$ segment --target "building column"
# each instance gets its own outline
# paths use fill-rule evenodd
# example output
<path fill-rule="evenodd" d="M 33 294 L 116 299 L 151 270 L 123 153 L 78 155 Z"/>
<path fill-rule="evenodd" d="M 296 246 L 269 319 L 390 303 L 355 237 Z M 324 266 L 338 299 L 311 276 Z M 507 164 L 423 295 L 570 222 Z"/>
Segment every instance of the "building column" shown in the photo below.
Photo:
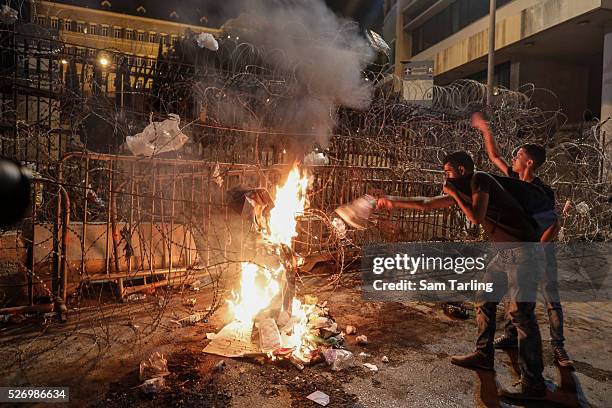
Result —
<path fill-rule="evenodd" d="M 397 93 L 402 91 L 403 68 L 401 61 L 404 61 L 408 59 L 412 56 L 412 36 L 405 32 L 404 27 L 407 22 L 405 21 L 403 9 L 407 0 L 397 0 L 396 6 L 395 48 L 394 71 L 394 89 Z"/>
<path fill-rule="evenodd" d="M 606 158 L 603 169 L 604 181 L 612 181 L 612 169 L 610 165 L 612 161 L 612 24 L 605 26 L 604 37 L 603 61 L 602 90 L 601 121 L 603 122 L 609 119 L 606 124 L 602 126 L 601 133 L 604 144 L 603 148 Z"/>

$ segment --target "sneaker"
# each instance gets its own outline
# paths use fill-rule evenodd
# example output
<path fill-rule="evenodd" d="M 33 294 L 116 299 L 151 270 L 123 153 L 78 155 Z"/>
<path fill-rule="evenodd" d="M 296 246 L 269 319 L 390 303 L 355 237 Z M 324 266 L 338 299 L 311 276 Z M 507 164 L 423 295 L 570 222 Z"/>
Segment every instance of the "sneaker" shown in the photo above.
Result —
<path fill-rule="evenodd" d="M 517 338 L 508 336 L 509 335 L 504 335 L 495 339 L 493 344 L 496 349 L 502 349 L 517 348 L 518 346 L 518 342 Z"/>
<path fill-rule="evenodd" d="M 546 388 L 544 384 L 538 386 L 534 386 L 528 385 L 520 382 L 513 385 L 512 389 L 500 389 L 498 393 L 500 397 L 512 400 L 541 400 L 545 399 L 546 393 Z"/>
<path fill-rule="evenodd" d="M 553 354 L 555 362 L 559 365 L 559 366 L 568 368 L 575 369 L 574 362 L 571 360 L 566 351 L 563 347 L 554 347 L 553 350 Z"/>
<path fill-rule="evenodd" d="M 494 357 L 485 354 L 478 351 L 467 355 L 461 356 L 451 356 L 451 362 L 452 364 L 468 368 L 474 368 L 488 370 L 494 370 Z"/>

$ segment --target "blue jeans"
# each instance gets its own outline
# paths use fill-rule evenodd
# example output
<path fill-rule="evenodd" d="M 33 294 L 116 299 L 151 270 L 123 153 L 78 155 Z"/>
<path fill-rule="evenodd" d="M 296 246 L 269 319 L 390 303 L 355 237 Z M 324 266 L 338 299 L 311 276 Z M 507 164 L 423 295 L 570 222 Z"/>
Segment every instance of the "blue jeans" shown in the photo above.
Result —
<path fill-rule="evenodd" d="M 479 291 L 476 295 L 476 319 L 478 327 L 477 350 L 486 355 L 493 356 L 495 350 L 493 344 L 496 328 L 496 309 L 501 298 L 506 292 L 509 299 L 507 312 L 517 332 L 519 346 L 518 353 L 518 361 L 521 372 L 522 381 L 528 385 L 539 387 L 544 385 L 541 337 L 535 314 L 535 305 L 538 283 L 542 277 L 543 263 L 543 254 L 539 245 L 527 244 L 516 248 L 500 250 L 488 265 L 483 281 L 493 283 L 494 293 Z"/>
<path fill-rule="evenodd" d="M 555 348 L 564 348 L 563 321 L 563 312 L 559 296 L 557 273 L 557 262 L 554 243 L 548 243 L 545 247 L 545 257 L 546 261 L 545 270 L 541 280 L 540 285 L 549 320 L 549 326 L 551 338 L 551 345 Z M 505 325 L 505 335 L 510 338 L 517 339 L 517 331 L 509 317 Z"/>

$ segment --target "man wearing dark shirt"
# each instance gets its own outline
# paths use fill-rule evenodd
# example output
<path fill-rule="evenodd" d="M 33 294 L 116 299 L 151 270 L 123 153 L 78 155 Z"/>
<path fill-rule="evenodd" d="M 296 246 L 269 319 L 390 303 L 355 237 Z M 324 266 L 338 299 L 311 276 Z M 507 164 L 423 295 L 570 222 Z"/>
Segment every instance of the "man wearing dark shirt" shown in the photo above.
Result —
<path fill-rule="evenodd" d="M 558 220 L 544 230 L 539 241 L 549 243 L 545 246 L 546 262 L 545 271 L 540 285 L 548 313 L 552 348 L 555 362 L 563 367 L 573 368 L 573 363 L 564 348 L 563 323 L 563 312 L 559 297 L 557 274 L 557 265 L 553 240 L 555 239 L 560 227 Z M 494 138 L 486 122 L 480 113 L 475 113 L 472 120 L 473 126 L 482 132 L 488 157 L 506 176 L 528 182 L 541 188 L 548 196 L 551 202 L 552 211 L 554 211 L 555 196 L 553 190 L 540 179 L 536 174 L 537 169 L 546 161 L 546 153 L 543 147 L 533 144 L 526 144 L 520 147 L 512 161 L 512 166 L 509 166 L 501 156 Z M 495 348 L 512 348 L 517 346 L 516 328 L 508 321 L 505 328 L 505 335 L 495 340 Z"/>
<path fill-rule="evenodd" d="M 475 172 L 472 158 L 465 152 L 456 152 L 444 158 L 444 170 L 446 182 L 443 188 L 445 195 L 431 198 L 417 197 L 398 200 L 378 199 L 378 207 L 389 209 L 415 209 L 424 211 L 457 205 L 472 223 L 482 225 L 491 241 L 504 243 L 506 249 L 500 249 L 488 266 L 485 281 L 494 283 L 497 292 L 494 297 L 484 292 L 478 292 L 476 298 L 478 337 L 475 352 L 465 356 L 457 356 L 450 358 L 453 364 L 474 368 L 494 370 L 494 348 L 493 344 L 496 324 L 495 316 L 499 293 L 508 293 L 510 300 L 508 313 L 519 332 L 519 364 L 521 368 L 522 385 L 519 390 L 512 391 L 500 390 L 501 395 L 516 399 L 543 399 L 545 392 L 540 334 L 534 312 L 536 291 L 542 268 L 537 260 L 539 255 L 535 246 L 520 244 L 526 242 L 538 242 L 537 223 L 527 214 L 519 201 L 508 192 L 496 178 L 487 173 Z M 534 189 L 524 183 L 523 187 Z"/>

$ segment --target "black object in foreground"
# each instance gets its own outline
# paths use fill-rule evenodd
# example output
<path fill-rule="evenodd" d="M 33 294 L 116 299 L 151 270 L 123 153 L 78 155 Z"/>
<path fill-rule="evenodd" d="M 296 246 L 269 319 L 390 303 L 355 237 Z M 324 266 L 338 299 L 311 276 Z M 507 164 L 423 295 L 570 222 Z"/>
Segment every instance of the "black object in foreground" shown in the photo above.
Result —
<path fill-rule="evenodd" d="M 27 209 L 30 202 L 30 183 L 29 179 L 20 166 L 16 163 L 10 160 L 0 158 L 0 228 L 6 228 L 22 219 Z"/>

